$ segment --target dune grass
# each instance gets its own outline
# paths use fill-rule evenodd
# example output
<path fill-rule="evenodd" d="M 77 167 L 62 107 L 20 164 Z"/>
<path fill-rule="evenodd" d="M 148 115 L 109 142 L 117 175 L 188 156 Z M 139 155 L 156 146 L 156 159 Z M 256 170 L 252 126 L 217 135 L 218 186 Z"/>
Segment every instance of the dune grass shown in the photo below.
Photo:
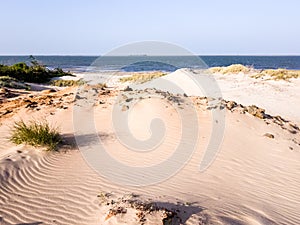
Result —
<path fill-rule="evenodd" d="M 239 64 L 235 64 L 225 67 L 215 67 L 209 68 L 209 72 L 214 73 L 219 73 L 224 75 L 227 74 L 240 74 L 238 73 L 250 74 L 251 77 L 256 79 L 261 78 L 273 80 L 284 80 L 288 81 L 292 78 L 300 78 L 300 70 L 289 70 L 280 68 L 278 69 L 266 69 L 260 70 Z"/>
<path fill-rule="evenodd" d="M 278 69 L 267 69 L 263 70 L 259 73 L 255 74 L 252 76 L 253 78 L 270 77 L 270 79 L 275 80 L 289 80 L 292 78 L 299 78 L 300 76 L 300 70 L 296 70 Z"/>
<path fill-rule="evenodd" d="M 158 72 L 146 73 L 141 73 L 133 74 L 132 76 L 120 78 L 120 82 L 125 83 L 125 82 L 140 83 L 144 83 L 149 81 L 163 76 L 167 74 L 159 71 Z"/>
<path fill-rule="evenodd" d="M 225 67 L 213 67 L 208 70 L 213 73 L 230 74 L 247 73 L 251 71 L 251 68 L 240 64 L 235 64 Z"/>
<path fill-rule="evenodd" d="M 77 86 L 84 85 L 86 82 L 80 79 L 81 80 L 54 80 L 50 81 L 50 85 L 55 86 L 62 87 Z"/>
<path fill-rule="evenodd" d="M 56 150 L 58 146 L 58 145 L 62 140 L 57 128 L 55 127 L 51 127 L 47 121 L 38 122 L 33 120 L 26 123 L 22 120 L 15 122 L 13 127 L 12 129 L 12 133 L 10 139 L 13 143 L 18 144 L 22 144 L 22 143 L 30 145 L 37 147 L 46 147 L 48 151 L 49 150 Z"/>

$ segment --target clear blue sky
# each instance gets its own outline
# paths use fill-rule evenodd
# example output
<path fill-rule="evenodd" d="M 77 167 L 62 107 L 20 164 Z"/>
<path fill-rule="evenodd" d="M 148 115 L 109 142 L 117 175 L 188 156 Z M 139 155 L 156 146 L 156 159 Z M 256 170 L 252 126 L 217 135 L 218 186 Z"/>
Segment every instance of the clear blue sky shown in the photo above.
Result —
<path fill-rule="evenodd" d="M 77 55 L 97 55 L 105 53 L 118 46 L 131 42 L 147 40 L 165 41 L 177 44 L 197 54 L 296 54 L 300 55 L 300 0 L 184 0 L 105 0 L 0 0 L 0 30 L 0 55 L 32 54 L 36 55 L 40 54 Z"/>

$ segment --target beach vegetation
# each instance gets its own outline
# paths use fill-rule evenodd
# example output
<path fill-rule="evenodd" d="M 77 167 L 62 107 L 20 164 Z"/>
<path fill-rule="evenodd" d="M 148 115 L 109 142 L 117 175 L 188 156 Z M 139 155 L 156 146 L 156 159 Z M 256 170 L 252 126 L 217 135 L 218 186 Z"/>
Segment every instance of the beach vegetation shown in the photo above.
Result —
<path fill-rule="evenodd" d="M 25 82 L 40 83 L 44 83 L 49 82 L 52 78 L 56 77 L 67 76 L 74 76 L 68 72 L 64 72 L 62 69 L 58 68 L 53 69 L 49 69 L 45 66 L 39 63 L 35 58 L 31 56 L 30 58 L 31 60 L 31 65 L 28 65 L 24 62 L 17 63 L 13 65 L 4 65 L 0 64 L 0 76 L 6 76 L 17 79 L 18 81 Z"/>
<path fill-rule="evenodd" d="M 241 73 L 248 74 L 253 78 L 257 78 L 255 79 L 261 78 L 273 80 L 289 80 L 292 78 L 299 78 L 300 76 L 300 70 L 291 70 L 279 68 L 280 69 L 266 69 L 260 70 L 239 64 L 235 64 L 225 67 L 215 67 L 209 68 L 208 72 L 215 73 L 219 73 L 224 75 L 227 74 L 237 74 Z"/>
<path fill-rule="evenodd" d="M 250 67 L 239 64 L 235 64 L 225 67 L 213 67 L 208 70 L 212 73 L 231 74 L 246 73 L 248 73 L 250 72 L 252 68 Z"/>
<path fill-rule="evenodd" d="M 98 89 L 105 90 L 103 89 L 107 88 L 107 84 L 105 83 L 100 83 L 96 84 L 92 84 L 88 85 L 92 88 L 96 89 L 100 90 Z"/>
<path fill-rule="evenodd" d="M 266 78 L 264 77 L 274 80 L 289 80 L 292 78 L 299 78 L 300 76 L 300 70 L 296 70 L 278 69 L 265 69 L 258 73 L 252 75 L 252 77 L 257 79 L 258 78 Z"/>
<path fill-rule="evenodd" d="M 78 86 L 86 84 L 86 82 L 81 79 L 79 80 L 51 80 L 49 83 L 49 84 L 54 86 L 63 87 Z"/>
<path fill-rule="evenodd" d="M 14 78 L 7 76 L 0 76 L 0 88 L 6 88 L 23 89 L 30 90 L 30 86 L 22 82 L 21 82 Z"/>
<path fill-rule="evenodd" d="M 16 144 L 26 144 L 37 147 L 46 147 L 47 150 L 56 150 L 58 146 L 62 141 L 61 135 L 59 134 L 58 129 L 57 127 L 53 127 L 46 121 L 39 122 L 33 120 L 26 123 L 22 120 L 21 120 L 14 123 L 11 133 L 10 141 L 11 141 Z"/>
<path fill-rule="evenodd" d="M 155 72 L 143 73 L 137 73 L 127 77 L 120 78 L 120 82 L 125 83 L 125 82 L 140 83 L 144 83 L 152 80 L 166 75 L 166 73 L 159 71 Z"/>

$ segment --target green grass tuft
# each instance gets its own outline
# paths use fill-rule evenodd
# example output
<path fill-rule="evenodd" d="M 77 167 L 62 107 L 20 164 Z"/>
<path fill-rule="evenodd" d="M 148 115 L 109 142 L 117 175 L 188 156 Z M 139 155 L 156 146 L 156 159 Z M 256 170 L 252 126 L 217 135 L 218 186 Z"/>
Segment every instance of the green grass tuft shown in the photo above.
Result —
<path fill-rule="evenodd" d="M 47 121 L 39 122 L 34 121 L 30 121 L 26 124 L 22 119 L 21 121 L 15 122 L 13 127 L 12 132 L 10 139 L 13 143 L 18 144 L 23 144 L 21 143 L 28 144 L 34 146 L 48 147 L 47 148 L 47 150 L 56 150 L 58 145 L 62 140 L 57 128 L 53 127 L 51 127 Z"/>

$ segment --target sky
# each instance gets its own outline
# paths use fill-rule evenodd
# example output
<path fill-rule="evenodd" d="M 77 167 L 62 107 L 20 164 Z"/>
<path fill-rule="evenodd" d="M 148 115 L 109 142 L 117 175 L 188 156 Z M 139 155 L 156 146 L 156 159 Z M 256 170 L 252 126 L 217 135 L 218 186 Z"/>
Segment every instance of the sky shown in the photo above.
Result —
<path fill-rule="evenodd" d="M 184 0 L 102 0 L 0 0 L 0 55 L 102 55 L 118 47 L 129 43 L 143 41 L 162 41 L 178 45 L 196 54 L 203 55 L 300 55 L 300 0 Z"/>

